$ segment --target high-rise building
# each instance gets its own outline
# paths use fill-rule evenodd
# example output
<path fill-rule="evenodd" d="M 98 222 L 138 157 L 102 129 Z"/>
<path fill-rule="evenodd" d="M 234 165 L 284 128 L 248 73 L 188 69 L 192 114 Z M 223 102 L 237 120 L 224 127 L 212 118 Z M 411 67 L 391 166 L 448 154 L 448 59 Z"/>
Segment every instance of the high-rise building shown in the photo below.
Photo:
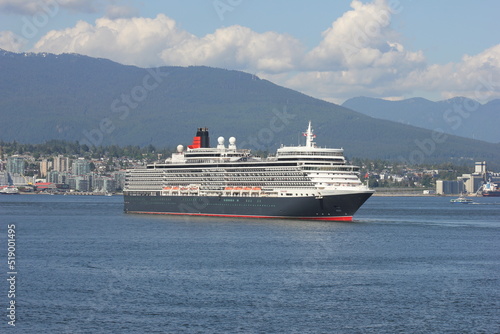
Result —
<path fill-rule="evenodd" d="M 53 169 L 56 171 L 63 172 L 67 172 L 69 168 L 69 158 L 62 155 L 57 155 L 59 156 L 54 157 Z"/>
<path fill-rule="evenodd" d="M 40 165 L 40 176 L 42 177 L 46 177 L 48 173 L 52 166 L 52 161 L 50 161 L 47 159 L 43 159 Z"/>
<path fill-rule="evenodd" d="M 9 182 L 8 173 L 4 171 L 0 171 L 0 186 L 10 185 L 9 184 Z"/>
<path fill-rule="evenodd" d="M 90 177 L 86 176 L 80 176 L 71 176 L 67 178 L 66 182 L 69 186 L 69 188 L 73 190 L 86 192 L 90 190 L 91 183 L 92 181 Z"/>
<path fill-rule="evenodd" d="M 76 180 L 76 190 L 79 191 L 86 192 L 90 191 L 90 189 L 89 180 L 79 177 L 77 177 Z"/>
<path fill-rule="evenodd" d="M 47 180 L 47 182 L 54 183 L 61 183 L 59 179 L 60 172 L 56 171 L 49 171 L 46 178 Z"/>
<path fill-rule="evenodd" d="M 116 189 L 120 189 L 121 190 L 124 188 L 125 184 L 125 171 L 121 170 L 119 171 L 113 172 L 112 175 L 115 180 L 115 185 Z"/>
<path fill-rule="evenodd" d="M 92 190 L 94 191 L 111 192 L 115 192 L 116 190 L 116 182 L 114 178 L 112 177 L 99 175 L 97 174 L 92 174 Z"/>
<path fill-rule="evenodd" d="M 11 174 L 16 174 L 20 175 L 24 174 L 25 166 L 25 162 L 24 158 L 16 156 L 13 156 L 8 158 L 7 163 L 7 172 Z"/>
<path fill-rule="evenodd" d="M 78 160 L 73 161 L 72 168 L 72 174 L 75 175 L 85 175 L 89 173 L 90 173 L 90 164 L 88 161 L 83 158 L 76 159 Z"/>

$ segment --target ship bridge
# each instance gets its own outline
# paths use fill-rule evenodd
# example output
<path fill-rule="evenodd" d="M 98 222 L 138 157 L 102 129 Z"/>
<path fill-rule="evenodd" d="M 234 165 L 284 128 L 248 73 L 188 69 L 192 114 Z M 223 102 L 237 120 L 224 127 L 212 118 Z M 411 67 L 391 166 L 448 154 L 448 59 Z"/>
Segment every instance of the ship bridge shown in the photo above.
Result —
<path fill-rule="evenodd" d="M 314 141 L 315 136 L 312 129 L 311 122 L 309 124 L 307 131 L 303 134 L 306 138 L 306 146 L 283 146 L 277 150 L 276 159 L 282 161 L 300 160 L 315 161 L 327 161 L 338 164 L 344 164 L 345 160 L 342 148 L 319 148 Z"/>
<path fill-rule="evenodd" d="M 336 163 L 345 163 L 345 159 L 343 153 L 343 149 L 338 149 L 318 148 L 314 147 L 312 148 L 304 147 L 298 146 L 300 147 L 283 147 L 278 149 L 276 157 L 279 161 L 301 160 L 328 161 Z"/>

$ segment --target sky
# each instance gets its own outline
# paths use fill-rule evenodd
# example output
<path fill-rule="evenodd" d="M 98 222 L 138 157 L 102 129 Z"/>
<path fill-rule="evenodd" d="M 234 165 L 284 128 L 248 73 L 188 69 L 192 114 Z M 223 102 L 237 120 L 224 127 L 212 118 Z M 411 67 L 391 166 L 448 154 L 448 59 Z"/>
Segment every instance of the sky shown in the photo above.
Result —
<path fill-rule="evenodd" d="M 462 95 L 484 103 L 500 97 L 500 0 L 307 0 L 173 0 L 157 1 L 133 0 L 0 0 L 0 48 L 15 52 L 76 53 L 109 59 L 124 64 L 142 67 L 202 65 L 244 71 L 314 97 L 337 103 L 359 95 L 394 100 L 416 97 L 422 97 L 435 101 Z"/>

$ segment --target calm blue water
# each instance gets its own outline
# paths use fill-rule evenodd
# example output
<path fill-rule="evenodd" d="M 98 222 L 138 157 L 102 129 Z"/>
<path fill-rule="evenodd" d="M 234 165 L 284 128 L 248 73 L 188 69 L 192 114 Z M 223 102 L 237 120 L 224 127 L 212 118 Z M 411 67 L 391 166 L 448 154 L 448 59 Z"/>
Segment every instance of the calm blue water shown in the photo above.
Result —
<path fill-rule="evenodd" d="M 1 315 L 0 332 L 39 333 L 500 333 L 500 199 L 477 198 L 476 205 L 449 204 L 449 198 L 429 197 L 372 197 L 360 210 L 352 223 L 311 222 L 275 220 L 223 219 L 130 215 L 122 214 L 122 197 L 43 196 L 22 195 L 18 196 L 0 196 L 0 289 Z M 17 244 L 16 328 L 7 325 L 6 243 L 7 224 L 15 224 Z"/>

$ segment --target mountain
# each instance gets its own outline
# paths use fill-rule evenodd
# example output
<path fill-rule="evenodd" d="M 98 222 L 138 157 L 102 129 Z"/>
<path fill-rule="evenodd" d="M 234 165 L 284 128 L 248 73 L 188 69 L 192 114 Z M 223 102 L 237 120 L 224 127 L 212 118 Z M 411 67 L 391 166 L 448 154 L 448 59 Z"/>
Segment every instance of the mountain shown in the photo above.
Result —
<path fill-rule="evenodd" d="M 482 104 L 475 100 L 462 97 L 457 97 L 447 100 L 434 102 L 421 98 L 414 98 L 398 101 L 389 101 L 375 98 L 361 97 L 355 97 L 344 102 L 342 106 L 376 118 L 384 119 L 433 130 L 440 129 L 446 133 L 500 144 L 500 131 L 496 120 L 500 119 L 500 99 L 493 100 L 487 103 Z"/>
<path fill-rule="evenodd" d="M 310 119 L 316 131 L 318 146 L 344 147 L 348 157 L 358 157 L 388 159 L 418 163 L 449 161 L 473 163 L 474 161 L 485 160 L 500 165 L 500 145 L 449 135 L 444 137 L 432 131 L 395 122 L 373 118 L 338 105 L 313 98 L 243 72 L 198 66 L 190 67 L 164 67 L 148 69 L 122 65 L 111 61 L 74 54 L 51 54 L 15 53 L 0 51 L 0 140 L 28 143 L 38 143 L 53 139 L 76 141 L 90 145 L 149 145 L 174 147 L 180 144 L 189 145 L 198 127 L 209 127 L 213 146 L 218 136 L 236 136 L 238 147 L 273 150 L 283 144 L 296 144 L 304 139 L 301 135 Z"/>

